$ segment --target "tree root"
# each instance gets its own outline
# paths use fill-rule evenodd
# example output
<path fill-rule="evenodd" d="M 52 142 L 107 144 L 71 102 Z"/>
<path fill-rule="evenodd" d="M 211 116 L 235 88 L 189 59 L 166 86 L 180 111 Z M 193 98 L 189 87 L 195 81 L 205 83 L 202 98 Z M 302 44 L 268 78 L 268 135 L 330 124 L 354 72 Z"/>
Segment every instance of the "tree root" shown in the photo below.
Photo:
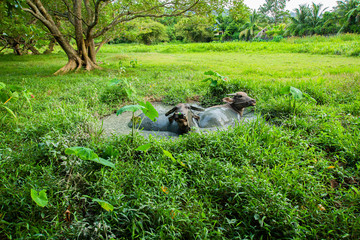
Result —
<path fill-rule="evenodd" d="M 70 71 L 76 70 L 78 67 L 79 65 L 81 68 L 81 64 L 79 64 L 73 59 L 69 59 L 68 63 L 63 67 L 59 69 L 59 70 L 54 73 L 54 75 L 59 75 L 68 73 Z"/>
<path fill-rule="evenodd" d="M 60 75 L 65 74 L 71 71 L 79 72 L 83 67 L 86 71 L 90 71 L 96 69 L 102 69 L 101 67 L 94 63 L 89 59 L 86 61 L 71 59 L 69 59 L 68 63 L 63 67 L 54 73 L 54 75 Z"/>

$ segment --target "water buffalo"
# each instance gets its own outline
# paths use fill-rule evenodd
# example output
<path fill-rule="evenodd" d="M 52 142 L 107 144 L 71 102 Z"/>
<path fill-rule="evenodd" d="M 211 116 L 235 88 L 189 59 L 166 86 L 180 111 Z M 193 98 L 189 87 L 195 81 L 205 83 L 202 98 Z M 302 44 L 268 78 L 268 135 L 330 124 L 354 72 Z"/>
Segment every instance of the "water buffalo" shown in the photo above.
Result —
<path fill-rule="evenodd" d="M 246 93 L 242 92 L 236 92 L 238 93 L 228 94 L 228 96 L 232 96 L 232 98 L 228 97 L 222 99 L 226 104 L 214 106 L 206 109 L 205 111 L 199 114 L 200 118 L 198 124 L 200 128 L 207 128 L 227 126 L 232 124 L 240 120 L 243 115 L 244 110 L 246 107 L 255 106 L 257 101 L 249 97 Z"/>
<path fill-rule="evenodd" d="M 149 131 L 162 131 L 180 134 L 188 133 L 192 129 L 198 130 L 225 127 L 232 125 L 241 120 L 245 107 L 256 106 L 256 101 L 243 92 L 232 93 L 227 95 L 231 97 L 225 97 L 223 100 L 226 104 L 215 106 L 205 109 L 188 104 L 181 103 L 164 113 L 159 111 L 159 116 L 156 122 L 153 122 L 142 114 L 139 116 L 142 120 L 140 126 L 137 124 L 137 128 Z M 132 122 L 130 122 L 128 127 L 132 127 Z"/>
<path fill-rule="evenodd" d="M 200 111 L 204 111 L 204 109 L 187 104 L 181 103 L 180 103 L 166 113 L 165 112 L 165 116 L 168 116 L 173 113 L 168 119 L 170 124 L 174 121 L 178 124 L 179 128 L 182 133 L 187 133 L 192 129 L 190 128 L 196 127 L 198 126 L 197 121 L 200 119 L 198 115 L 195 114 L 192 110 Z"/>
<path fill-rule="evenodd" d="M 159 111 L 159 116 L 155 122 L 152 121 L 143 114 L 138 117 L 141 118 L 141 125 L 137 124 L 136 128 L 142 129 L 148 131 L 163 131 L 170 132 L 178 134 L 182 134 L 187 133 L 191 130 L 192 127 L 197 127 L 197 121 L 199 120 L 199 116 L 195 114 L 192 110 L 201 111 L 205 109 L 188 104 L 181 103 L 164 113 L 163 111 Z M 129 122 L 129 127 L 132 127 L 133 121 Z"/>

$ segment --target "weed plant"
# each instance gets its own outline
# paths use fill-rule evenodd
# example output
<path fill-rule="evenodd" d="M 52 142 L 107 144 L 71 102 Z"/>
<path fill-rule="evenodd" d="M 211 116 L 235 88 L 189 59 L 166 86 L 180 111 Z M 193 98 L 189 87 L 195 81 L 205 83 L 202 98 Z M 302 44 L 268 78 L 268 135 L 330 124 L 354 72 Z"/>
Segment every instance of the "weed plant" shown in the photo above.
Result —
<path fill-rule="evenodd" d="M 75 73 L 55 77 L 51 74 L 66 63 L 66 56 L 60 53 L 44 56 L 0 56 L 1 81 L 8 85 L 19 85 L 32 92 L 35 97 L 31 99 L 32 109 L 27 105 L 17 112 L 18 124 L 9 117 L 0 126 L 0 239 L 266 239 L 360 239 L 360 146 L 360 109 L 360 63 L 358 57 L 349 56 L 358 48 L 358 35 L 346 35 L 318 40 L 313 38 L 295 40 L 307 43 L 305 53 L 298 53 L 302 43 L 291 43 L 291 39 L 268 43 L 244 43 L 174 44 L 150 46 L 133 45 L 107 46 L 99 56 L 103 70 Z M 260 116 L 257 121 L 221 131 L 204 134 L 194 133 L 170 140 L 150 138 L 146 139 L 138 135 L 133 144 L 130 136 L 115 136 L 108 138 L 101 135 L 101 117 L 110 113 L 129 103 L 115 92 L 108 92 L 107 87 L 110 79 L 127 77 L 142 99 L 170 99 L 172 104 L 206 95 L 209 83 L 203 83 L 204 73 L 210 69 L 231 79 L 219 94 L 243 90 L 258 102 L 254 112 Z M 91 148 L 98 156 L 115 164 L 115 169 L 67 155 L 64 150 L 76 146 Z M 317 102 L 304 101 L 294 114 L 281 90 L 290 85 L 313 97 Z M 47 190 L 48 204 L 44 207 L 39 206 L 31 199 L 31 189 L 38 191 Z M 127 59 L 137 59 L 138 65 L 121 70 L 118 62 L 125 54 Z M 106 211 L 94 199 L 110 203 L 114 207 L 114 211 Z M 334 49 L 339 49 L 348 46 L 341 56 L 334 55 Z M 151 145 L 147 151 L 134 150 L 145 144 Z M 164 155 L 164 150 L 171 153 L 175 161 Z M 319 44 L 328 47 L 327 51 L 320 51 Z"/>

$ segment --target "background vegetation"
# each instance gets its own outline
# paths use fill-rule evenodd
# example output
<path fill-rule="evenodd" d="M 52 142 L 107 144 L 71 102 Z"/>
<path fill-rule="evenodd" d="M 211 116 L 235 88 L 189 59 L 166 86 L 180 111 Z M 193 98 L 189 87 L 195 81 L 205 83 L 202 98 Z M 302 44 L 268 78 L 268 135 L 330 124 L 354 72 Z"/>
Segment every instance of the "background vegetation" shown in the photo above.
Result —
<path fill-rule="evenodd" d="M 151 46 L 126 44 L 104 46 L 98 57 L 102 70 L 74 73 L 56 77 L 51 74 L 66 62 L 66 56 L 61 52 L 49 55 L 26 56 L 0 55 L 1 81 L 5 87 L 0 90 L 5 100 L 17 93 L 18 97 L 8 101 L 1 99 L 1 104 L 14 112 L 16 119 L 4 108 L 0 108 L 0 239 L 128 239 L 133 238 L 156 239 L 258 239 L 262 238 L 293 239 L 316 238 L 343 239 L 358 239 L 360 235 L 360 196 L 359 192 L 360 88 L 359 35 L 341 35 L 336 37 L 291 38 L 280 42 L 256 42 L 169 44 Z M 206 134 L 192 134 L 169 140 L 137 136 L 133 144 L 129 140 L 130 136 L 105 137 L 101 135 L 101 117 L 114 112 L 128 101 L 122 85 L 110 87 L 108 82 L 113 79 L 127 79 L 140 98 L 147 100 L 160 100 L 173 104 L 192 100 L 207 101 L 203 97 L 209 92 L 208 83 L 202 82 L 208 69 L 215 71 L 228 78 L 223 86 L 225 91 L 209 91 L 220 96 L 230 90 L 244 91 L 257 100 L 257 106 L 253 109 L 260 119 L 250 124 L 239 125 L 226 131 Z M 88 147 L 101 157 L 116 164 L 114 169 L 66 154 L 65 149 L 76 146 Z M 295 114 L 282 88 L 292 85 L 313 97 L 317 101 L 300 100 Z M 44 208 L 32 201 L 31 188 L 37 191 L 46 190 L 48 203 Z M 152 144 L 148 152 L 136 151 L 137 147 L 147 143 Z M 115 207 L 107 212 L 99 203 L 101 199 Z M 173 162 L 161 149 L 168 150 L 177 161 Z"/>
<path fill-rule="evenodd" d="M 293 12 L 285 11 L 286 0 L 268 0 L 257 10 L 252 11 L 241 1 L 220 0 L 208 1 L 80 1 L 6 0 L 0 3 L 0 157 L 0 239 L 294 239 L 360 239 L 360 161 L 360 73 L 359 0 L 338 1 L 335 9 L 325 9 L 318 4 L 301 5 Z M 158 101 L 172 105 L 182 102 L 198 101 L 205 106 L 219 104 L 226 93 L 244 91 L 257 100 L 257 106 L 251 110 L 259 117 L 255 122 L 239 125 L 225 131 L 202 134 L 193 133 L 174 139 L 144 138 L 140 136 L 103 136 L 102 118 L 137 100 Z M 202 81 L 207 71 L 215 71 L 224 77 L 216 87 Z M 312 98 L 295 97 L 288 91 L 295 89 Z M 77 72 L 55 77 L 53 72 L 64 73 L 73 70 Z M 94 71 L 84 73 L 81 68 Z"/>
<path fill-rule="evenodd" d="M 242 1 L 218 0 L 206 7 L 201 2 L 193 11 L 189 11 L 180 16 L 169 16 L 161 17 L 150 14 L 143 17 L 136 17 L 131 21 L 126 20 L 122 21 L 105 34 L 95 38 L 96 47 L 100 47 L 105 43 L 143 43 L 148 45 L 164 42 L 191 42 L 234 41 L 244 40 L 249 41 L 280 41 L 284 38 L 295 36 L 303 37 L 313 35 L 328 36 L 343 33 L 360 33 L 360 0 L 351 0 L 337 1 L 337 5 L 333 9 L 325 8 L 320 4 L 303 4 L 291 11 L 285 10 L 287 0 L 268 0 L 257 10 L 250 10 Z M 42 24 L 29 14 L 21 10 L 27 7 L 25 1 L 5 0 L 0 5 L 0 11 L 3 17 L 0 21 L 0 52 L 12 50 L 15 54 L 20 55 L 30 52 L 36 54 L 52 52 L 55 42 L 51 35 Z M 47 7 L 52 7 L 56 6 L 57 10 L 50 11 L 54 16 L 55 23 L 63 33 L 66 39 L 74 38 L 70 43 L 74 44 L 75 37 L 71 31 L 71 25 L 66 17 L 69 13 L 62 9 L 61 3 L 54 4 L 50 1 Z M 113 9 L 106 7 L 103 18 L 98 27 L 105 28 L 107 23 L 118 13 Z M 264 34 L 258 34 L 264 30 Z M 169 11 L 164 13 L 170 15 Z M 48 2 L 44 0 L 44 5 Z M 62 15 L 60 11 L 65 11 Z"/>

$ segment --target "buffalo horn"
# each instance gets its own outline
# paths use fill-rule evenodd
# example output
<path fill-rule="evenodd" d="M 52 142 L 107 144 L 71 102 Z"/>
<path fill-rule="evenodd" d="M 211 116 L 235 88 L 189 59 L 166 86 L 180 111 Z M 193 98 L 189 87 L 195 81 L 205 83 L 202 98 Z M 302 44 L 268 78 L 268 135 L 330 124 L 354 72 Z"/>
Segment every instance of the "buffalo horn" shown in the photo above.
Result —
<path fill-rule="evenodd" d="M 173 108 L 167 112 L 166 111 L 165 116 L 167 116 L 174 112 L 176 112 L 174 111 L 178 108 L 176 107 Z"/>

